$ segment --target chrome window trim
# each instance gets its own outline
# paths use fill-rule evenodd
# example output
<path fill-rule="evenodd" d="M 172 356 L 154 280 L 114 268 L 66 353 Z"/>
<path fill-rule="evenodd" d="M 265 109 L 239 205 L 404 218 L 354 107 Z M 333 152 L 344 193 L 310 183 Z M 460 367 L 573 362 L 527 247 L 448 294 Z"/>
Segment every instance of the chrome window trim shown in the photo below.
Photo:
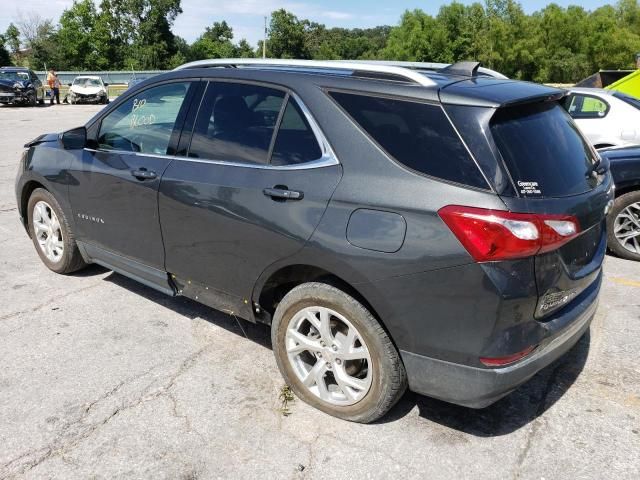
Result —
<path fill-rule="evenodd" d="M 288 89 L 280 87 L 280 89 L 288 93 L 290 98 L 294 99 L 308 122 L 321 150 L 322 155 L 317 159 L 298 164 L 284 165 L 277 166 L 269 164 L 254 164 L 222 160 L 206 159 L 200 159 L 182 156 L 143 153 L 127 151 L 84 148 L 85 151 L 94 152 L 124 154 L 160 158 L 198 163 L 207 163 L 217 165 L 223 165 L 235 167 L 241 167 L 257 169 L 284 170 L 300 170 L 320 168 L 336 165 L 341 165 L 324 133 L 307 107 L 298 95 L 294 92 Z M 210 78 L 200 101 L 202 102 L 209 83 L 217 81 Z M 270 84 L 266 84 L 261 82 L 250 82 L 270 88 Z"/>
<path fill-rule="evenodd" d="M 253 164 L 220 160 L 200 159 L 169 155 L 144 153 L 118 150 L 110 150 L 94 149 L 85 147 L 84 151 L 95 153 L 120 154 L 153 158 L 157 158 L 197 163 L 210 164 L 235 167 L 240 167 L 256 169 L 275 170 L 302 170 L 326 167 L 340 164 L 335 157 L 322 155 L 319 159 L 299 164 L 275 166 L 264 164 Z"/>

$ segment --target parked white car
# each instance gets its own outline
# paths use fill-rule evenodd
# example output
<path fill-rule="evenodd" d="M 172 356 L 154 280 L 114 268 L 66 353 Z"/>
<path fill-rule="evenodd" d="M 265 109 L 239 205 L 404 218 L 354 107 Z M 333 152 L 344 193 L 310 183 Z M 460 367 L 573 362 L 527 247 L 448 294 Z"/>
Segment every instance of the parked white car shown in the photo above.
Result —
<path fill-rule="evenodd" d="M 564 106 L 588 139 L 597 148 L 640 144 L 640 100 L 636 98 L 620 92 L 609 90 L 593 88 L 575 88 L 569 90 L 569 94 L 564 101 Z"/>
<path fill-rule="evenodd" d="M 109 100 L 107 88 L 108 84 L 105 84 L 99 76 L 77 76 L 74 80 L 70 87 L 68 99 L 71 104 L 82 103 L 109 103 Z"/>

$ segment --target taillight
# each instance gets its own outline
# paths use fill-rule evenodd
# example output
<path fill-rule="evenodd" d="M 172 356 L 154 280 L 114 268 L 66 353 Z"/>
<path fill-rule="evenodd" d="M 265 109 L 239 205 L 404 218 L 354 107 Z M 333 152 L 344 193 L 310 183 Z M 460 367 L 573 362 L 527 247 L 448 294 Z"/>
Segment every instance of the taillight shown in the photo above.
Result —
<path fill-rule="evenodd" d="M 517 353 L 501 357 L 480 357 L 479 359 L 481 363 L 487 366 L 494 367 L 498 367 L 508 365 L 522 359 L 531 353 L 532 353 L 536 346 L 530 346 L 525 349 Z"/>
<path fill-rule="evenodd" d="M 566 243 L 576 236 L 580 230 L 577 218 L 573 216 L 540 214 L 528 214 L 463 206 L 449 205 L 439 210 L 438 214 L 474 259 L 480 262 L 522 258 L 554 250 Z"/>

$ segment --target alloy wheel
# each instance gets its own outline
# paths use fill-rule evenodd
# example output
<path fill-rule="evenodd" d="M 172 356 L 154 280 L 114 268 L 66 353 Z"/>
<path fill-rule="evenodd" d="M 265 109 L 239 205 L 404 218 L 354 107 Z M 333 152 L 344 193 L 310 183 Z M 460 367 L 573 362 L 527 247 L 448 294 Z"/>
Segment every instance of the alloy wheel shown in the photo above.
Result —
<path fill-rule="evenodd" d="M 636 254 L 640 254 L 640 202 L 636 202 L 629 205 L 621 211 L 616 217 L 614 221 L 614 235 L 622 247 L 631 252 Z"/>
<path fill-rule="evenodd" d="M 292 317 L 287 328 L 285 342 L 288 359 L 293 370 L 300 381 L 309 391 L 322 400 L 332 405 L 343 406 L 353 405 L 365 397 L 371 386 L 373 374 L 371 356 L 362 335 L 350 321 L 334 310 L 319 306 L 303 308 Z"/>
<path fill-rule="evenodd" d="M 38 201 L 33 208 L 32 222 L 33 222 L 34 231 L 39 247 L 48 260 L 54 263 L 59 262 L 62 258 L 64 251 L 64 244 L 61 226 L 58 217 L 50 205 L 44 201 Z"/>

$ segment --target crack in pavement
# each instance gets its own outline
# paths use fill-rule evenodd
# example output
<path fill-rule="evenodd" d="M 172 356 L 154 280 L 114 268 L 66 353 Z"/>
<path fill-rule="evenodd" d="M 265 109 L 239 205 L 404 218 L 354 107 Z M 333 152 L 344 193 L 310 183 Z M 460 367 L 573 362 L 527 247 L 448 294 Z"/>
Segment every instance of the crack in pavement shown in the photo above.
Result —
<path fill-rule="evenodd" d="M 59 295 L 53 298 L 47 299 L 46 301 L 39 304 L 33 307 L 27 309 L 14 312 L 0 316 L 0 321 L 2 321 L 17 317 L 18 316 L 25 313 L 32 313 L 37 311 L 43 308 L 48 306 L 55 301 L 71 296 L 84 291 L 98 287 L 102 285 L 102 283 L 97 283 L 92 285 L 84 287 L 68 292 Z"/>
<path fill-rule="evenodd" d="M 85 405 L 79 418 L 66 423 L 56 437 L 48 446 L 24 453 L 0 466 L 0 479 L 24 474 L 52 458 L 65 455 L 91 436 L 102 427 L 110 422 L 124 411 L 131 410 L 144 403 L 155 400 L 166 396 L 176 405 L 175 399 L 170 391 L 175 385 L 178 379 L 191 368 L 204 353 L 214 345 L 215 340 L 213 340 L 183 360 L 178 368 L 161 387 L 154 391 L 150 391 L 157 382 L 154 378 L 149 384 L 144 387 L 139 395 L 128 403 L 123 402 L 109 413 L 106 417 L 99 421 L 87 425 L 85 422 L 90 413 L 97 405 L 116 394 L 123 386 L 147 375 L 164 363 L 153 366 L 145 372 L 119 383 L 97 399 Z M 200 432 L 194 430 L 187 416 L 178 414 L 177 409 L 173 408 L 174 417 L 184 419 L 188 431 L 195 433 L 204 440 Z M 33 459 L 16 468 L 12 468 L 27 458 Z"/>
<path fill-rule="evenodd" d="M 525 444 L 517 459 L 514 474 L 514 480 L 521 478 L 521 470 L 524 463 L 532 446 L 534 438 L 542 426 L 543 422 L 542 415 L 546 410 L 548 397 L 557 379 L 559 372 L 564 366 L 561 362 L 553 369 L 548 378 L 542 395 L 535 412 L 531 427 L 527 435 Z"/>

